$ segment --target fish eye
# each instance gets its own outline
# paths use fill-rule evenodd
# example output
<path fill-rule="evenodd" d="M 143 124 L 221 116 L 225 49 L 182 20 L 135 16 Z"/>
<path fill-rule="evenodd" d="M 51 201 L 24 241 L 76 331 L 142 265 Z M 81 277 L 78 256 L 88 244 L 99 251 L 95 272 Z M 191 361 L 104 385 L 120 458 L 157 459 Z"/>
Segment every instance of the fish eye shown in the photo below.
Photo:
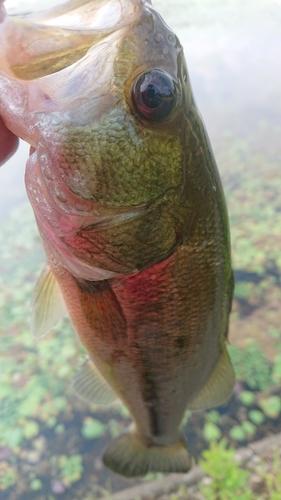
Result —
<path fill-rule="evenodd" d="M 164 120 L 171 112 L 176 102 L 177 98 L 176 84 L 172 78 L 166 72 L 159 70 L 153 70 L 149 72 L 141 74 L 135 81 L 132 92 L 132 96 L 135 107 L 140 115 L 149 120 L 158 121 Z"/>

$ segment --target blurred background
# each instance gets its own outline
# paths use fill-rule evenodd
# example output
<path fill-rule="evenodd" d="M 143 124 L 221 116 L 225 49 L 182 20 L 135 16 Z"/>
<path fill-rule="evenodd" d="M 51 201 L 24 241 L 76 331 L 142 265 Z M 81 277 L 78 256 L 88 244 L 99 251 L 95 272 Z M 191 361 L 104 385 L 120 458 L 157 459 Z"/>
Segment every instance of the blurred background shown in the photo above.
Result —
<path fill-rule="evenodd" d="M 208 131 L 221 175 L 229 210 L 234 268 L 236 281 L 235 296 L 231 318 L 229 351 L 238 376 L 233 397 L 227 405 L 211 411 L 187 414 L 185 431 L 191 450 L 197 459 L 210 442 L 226 437 L 231 446 L 238 447 L 281 430 L 281 177 L 280 173 L 281 155 L 281 64 L 281 0 L 156 0 L 152 3 L 167 23 L 177 34 L 184 48 L 194 94 Z M 23 179 L 29 146 L 21 144 L 16 154 L 0 170 L 0 343 L 0 499 L 15 500 L 94 499 L 145 480 L 130 481 L 120 478 L 103 468 L 100 458 L 106 445 L 128 425 L 130 420 L 126 410 L 120 407 L 104 412 L 79 401 L 70 388 L 71 380 L 84 352 L 77 340 L 69 322 L 65 320 L 57 329 L 38 341 L 32 338 L 29 331 L 29 306 L 32 291 L 44 262 L 44 256 L 32 212 L 26 197 Z M 38 1 L 6 0 L 5 4 L 9 14 L 26 14 L 38 8 Z M 40 2 L 40 9 L 59 3 L 49 0 Z"/>

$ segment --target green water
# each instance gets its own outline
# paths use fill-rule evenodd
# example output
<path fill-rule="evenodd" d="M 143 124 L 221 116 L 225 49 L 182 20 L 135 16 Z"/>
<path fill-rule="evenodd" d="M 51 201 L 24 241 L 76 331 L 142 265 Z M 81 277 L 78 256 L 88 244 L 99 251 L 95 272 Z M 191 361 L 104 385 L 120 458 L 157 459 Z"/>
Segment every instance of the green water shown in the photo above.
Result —
<path fill-rule="evenodd" d="M 193 452 L 197 456 L 209 440 L 227 436 L 231 443 L 238 446 L 281 429 L 281 402 L 280 395 L 281 373 L 281 255 L 281 185 L 280 164 L 281 156 L 280 133 L 281 99 L 280 32 L 281 2 L 270 0 L 241 1 L 211 0 L 158 0 L 153 3 L 165 20 L 177 33 L 184 46 L 195 97 L 205 121 L 222 177 L 229 210 L 236 286 L 230 329 L 231 355 L 237 371 L 237 383 L 234 396 L 226 408 L 187 416 L 186 432 Z M 29 150 L 24 144 L 16 155 L 0 170 L 0 208 L 2 216 L 0 236 L 0 402 L 0 498 L 11 500 L 53 500 L 58 498 L 92 500 L 101 493 L 126 487 L 135 483 L 118 478 L 102 467 L 100 457 L 107 444 L 127 426 L 130 420 L 122 407 L 105 413 L 79 401 L 71 390 L 71 379 L 84 353 L 67 320 L 54 332 L 37 341 L 29 334 L 29 306 L 32 289 L 44 262 L 44 255 L 31 210 L 26 199 L 23 183 L 24 164 Z M 7 8 L 22 10 L 33 4 L 6 0 Z"/>

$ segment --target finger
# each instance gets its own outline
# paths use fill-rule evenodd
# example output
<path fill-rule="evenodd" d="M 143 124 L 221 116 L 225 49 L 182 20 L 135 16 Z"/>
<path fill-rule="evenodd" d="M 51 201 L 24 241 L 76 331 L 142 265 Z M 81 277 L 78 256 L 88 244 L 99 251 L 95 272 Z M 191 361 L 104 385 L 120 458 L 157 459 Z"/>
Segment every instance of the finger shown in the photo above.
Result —
<path fill-rule="evenodd" d="M 18 146 L 19 141 L 18 137 L 13 134 L 6 126 L 1 117 L 0 118 L 0 165 L 1 165 L 7 161 L 15 152 Z"/>

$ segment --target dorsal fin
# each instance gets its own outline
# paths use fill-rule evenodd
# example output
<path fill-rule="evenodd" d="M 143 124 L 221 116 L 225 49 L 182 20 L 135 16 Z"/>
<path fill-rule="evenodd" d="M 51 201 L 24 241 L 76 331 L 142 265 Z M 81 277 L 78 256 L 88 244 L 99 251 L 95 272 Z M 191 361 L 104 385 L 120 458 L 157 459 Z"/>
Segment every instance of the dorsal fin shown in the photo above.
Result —
<path fill-rule="evenodd" d="M 56 326 L 63 316 L 67 315 L 67 311 L 59 285 L 53 273 L 46 263 L 40 275 L 34 290 L 31 303 L 31 332 L 33 336 L 37 338 L 43 336 L 54 327 Z"/>
<path fill-rule="evenodd" d="M 101 374 L 100 374 L 91 360 L 87 360 L 85 364 L 81 366 L 78 372 L 75 376 L 73 380 L 73 388 L 80 398 L 88 402 L 98 405 L 107 406 L 112 404 L 116 402 L 117 396 L 114 391 Z"/>
<path fill-rule="evenodd" d="M 187 409 L 192 411 L 206 409 L 221 405 L 229 399 L 232 393 L 235 381 L 235 375 L 225 346 L 218 362 L 210 378 L 193 400 L 188 405 Z"/>

